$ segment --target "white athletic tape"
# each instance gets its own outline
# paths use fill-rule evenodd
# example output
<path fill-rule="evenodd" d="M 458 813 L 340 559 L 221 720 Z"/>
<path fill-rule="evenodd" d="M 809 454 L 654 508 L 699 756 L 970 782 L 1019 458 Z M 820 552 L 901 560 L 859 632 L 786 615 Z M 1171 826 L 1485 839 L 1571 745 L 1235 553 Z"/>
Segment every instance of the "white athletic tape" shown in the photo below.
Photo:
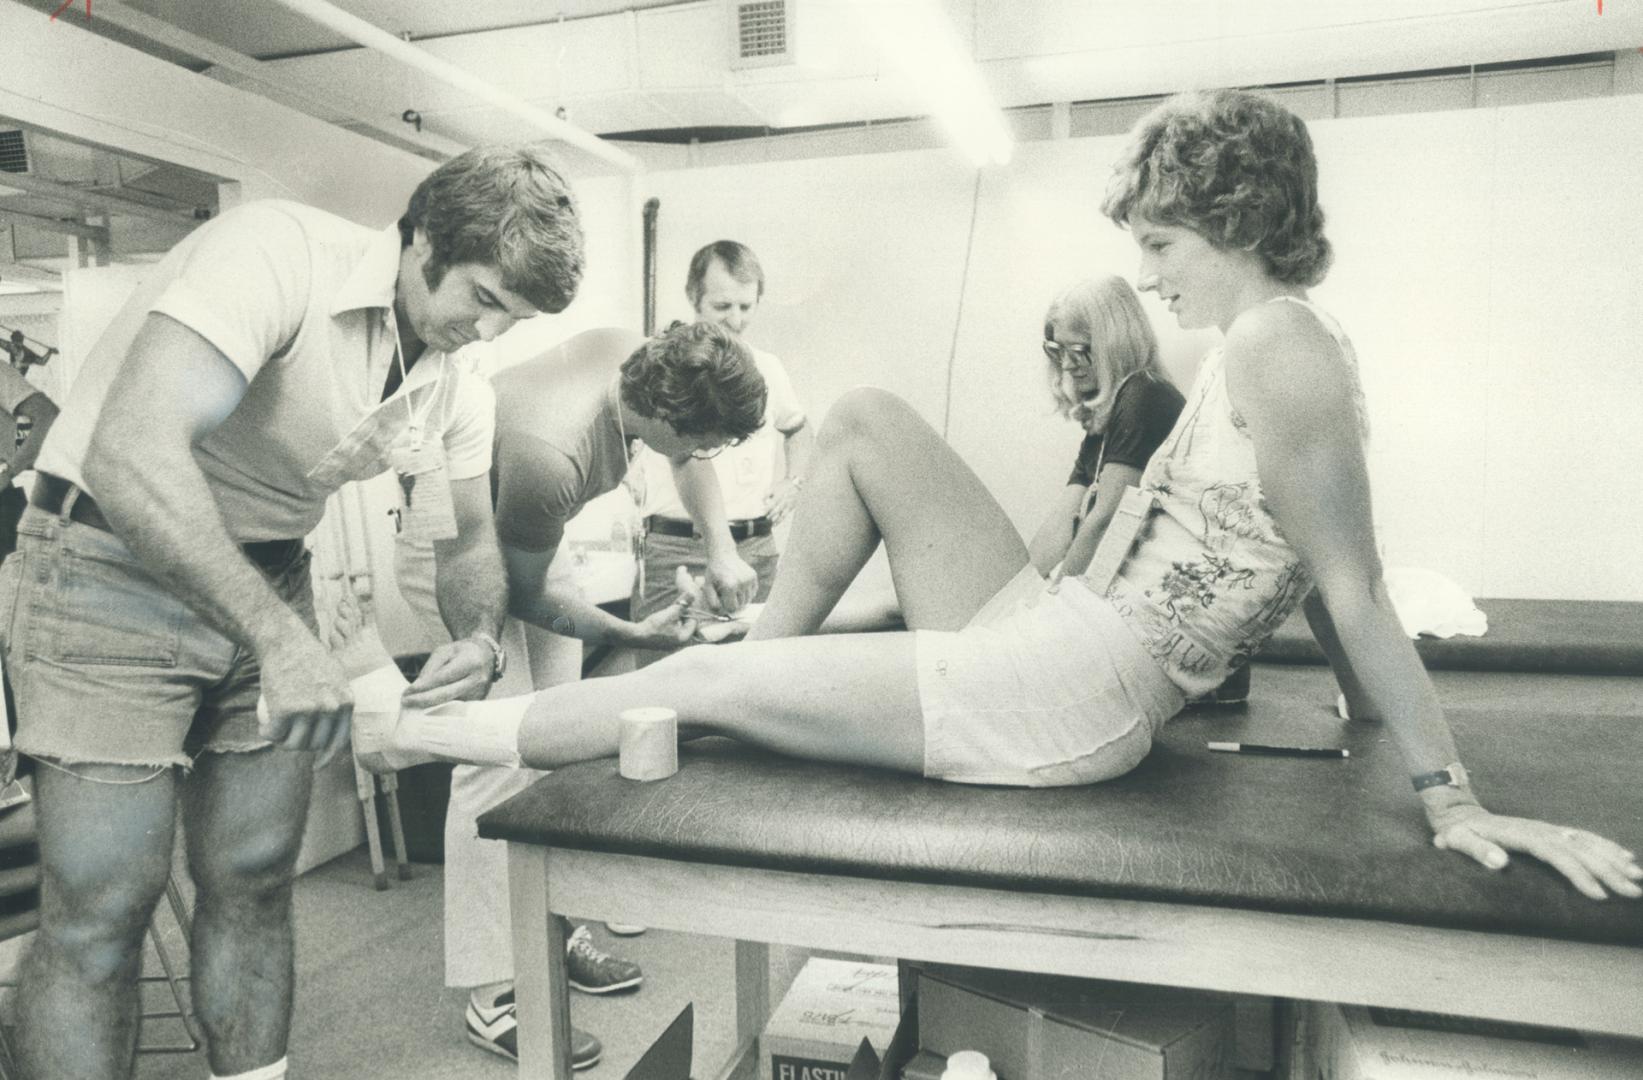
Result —
<path fill-rule="evenodd" d="M 639 707 L 620 712 L 619 772 L 622 777 L 640 781 L 664 780 L 678 772 L 678 736 L 676 711 L 663 707 Z"/>

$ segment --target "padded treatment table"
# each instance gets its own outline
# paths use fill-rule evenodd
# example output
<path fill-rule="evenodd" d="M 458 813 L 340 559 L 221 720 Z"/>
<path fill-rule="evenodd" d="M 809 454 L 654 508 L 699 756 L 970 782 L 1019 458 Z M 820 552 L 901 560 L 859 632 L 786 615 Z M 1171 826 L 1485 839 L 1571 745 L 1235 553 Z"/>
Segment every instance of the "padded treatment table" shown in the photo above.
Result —
<path fill-rule="evenodd" d="M 563 939 L 550 910 L 737 939 L 739 1063 L 747 1065 L 767 1010 L 766 942 L 985 966 L 1298 998 L 1375 1004 L 1643 1036 L 1643 901 L 1587 901 L 1546 867 L 1522 857 L 1498 874 L 1434 847 L 1402 763 L 1381 725 L 1338 721 L 1328 669 L 1258 666 L 1248 712 L 1190 711 L 1170 723 L 1149 758 L 1124 778 L 1091 787 L 1026 791 L 944 784 L 876 770 L 788 760 L 720 739 L 687 744 L 676 777 L 647 785 L 620 779 L 613 759 L 562 768 L 480 818 L 480 835 L 509 841 L 522 1075 L 569 1078 Z M 1591 828 L 1643 851 L 1643 700 L 1636 680 L 1538 678 L 1551 689 L 1527 693 L 1513 676 L 1466 674 L 1439 679 L 1452 725 L 1486 806 Z M 1207 752 L 1208 739 L 1348 746 L 1349 760 L 1273 758 Z M 1597 684 L 1594 709 L 1570 684 Z"/>
<path fill-rule="evenodd" d="M 1612 601 L 1581 601 L 1484 598 L 1474 601 L 1488 618 L 1488 633 L 1478 636 L 1459 635 L 1445 639 L 1422 636 L 1415 643 L 1428 669 L 1643 676 L 1643 604 Z M 1324 664 L 1325 660 L 1299 608 L 1266 643 L 1257 658 L 1266 662 Z"/>

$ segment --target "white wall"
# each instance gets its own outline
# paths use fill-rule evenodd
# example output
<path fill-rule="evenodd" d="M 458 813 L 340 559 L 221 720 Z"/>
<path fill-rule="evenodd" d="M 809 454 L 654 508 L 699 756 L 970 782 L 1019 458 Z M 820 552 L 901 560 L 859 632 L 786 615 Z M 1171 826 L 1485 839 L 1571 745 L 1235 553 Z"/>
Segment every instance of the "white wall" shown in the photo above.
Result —
<path fill-rule="evenodd" d="M 638 180 L 646 194 L 660 197 L 657 254 L 657 325 L 690 315 L 683 285 L 690 256 L 703 245 L 723 237 L 743 241 L 758 253 L 769 284 L 749 340 L 780 355 L 814 418 L 843 391 L 861 382 L 884 386 L 906 396 L 921 414 L 940 426 L 946 405 L 946 371 L 961 304 L 974 175 L 941 150 L 912 153 L 653 172 Z"/>
<path fill-rule="evenodd" d="M 1633 557 L 1643 524 L 1634 471 L 1643 459 L 1643 372 L 1635 344 L 1643 338 L 1643 217 L 1636 212 L 1635 176 L 1643 175 L 1643 142 L 1616 133 L 1643 130 L 1643 95 L 1312 122 L 1337 265 L 1316 297 L 1338 314 L 1357 344 L 1375 429 L 1371 459 L 1379 534 L 1390 563 L 1438 569 L 1480 596 L 1643 599 L 1643 563 Z M 637 180 L 641 193 L 661 197 L 657 318 L 684 313 L 683 267 L 696 246 L 723 235 L 758 250 L 771 282 L 752 340 L 784 357 L 814 416 L 855 382 L 875 382 L 907 395 L 974 466 L 1024 532 L 1065 477 L 1079 433 L 1053 416 L 1042 390 L 1038 341 L 1044 307 L 1058 290 L 1083 274 L 1136 271 L 1133 244 L 1098 215 L 1100 194 L 1121 138 L 1106 137 L 1022 144 L 1011 166 L 977 176 L 944 151 L 920 150 L 655 171 Z M 1184 334 L 1149 300 L 1171 373 L 1185 386 L 1211 337 Z"/>

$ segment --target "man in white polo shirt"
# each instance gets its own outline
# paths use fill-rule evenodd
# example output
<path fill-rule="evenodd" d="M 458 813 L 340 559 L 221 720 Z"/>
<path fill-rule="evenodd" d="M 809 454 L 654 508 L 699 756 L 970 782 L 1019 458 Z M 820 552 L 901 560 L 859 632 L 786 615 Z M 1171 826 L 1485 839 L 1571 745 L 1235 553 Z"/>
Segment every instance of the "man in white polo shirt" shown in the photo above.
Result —
<path fill-rule="evenodd" d="M 21 968 L 17 1013 L 23 1073 L 36 1079 L 130 1076 L 138 1028 L 135 987 L 145 926 L 170 871 L 176 803 L 181 802 L 190 871 L 196 885 L 191 984 L 213 1075 L 272 1080 L 285 1075 L 292 988 L 291 873 L 302 837 L 315 751 L 333 752 L 347 741 L 351 676 L 316 639 L 303 537 L 320 521 L 328 494 L 392 467 L 401 475 L 405 523 L 437 542 L 439 606 L 455 640 L 435 652 L 405 702 L 482 698 L 497 674 L 506 585 L 488 497 L 494 402 L 485 384 L 453 366 L 448 354 L 539 312 L 564 310 L 581 279 L 583 236 L 567 185 L 537 149 L 498 147 L 472 151 L 444 164 L 419 186 L 398 226 L 377 232 L 293 202 L 248 203 L 201 227 L 158 264 L 90 353 L 37 462 L 40 475 L 0 585 L 0 618 L 19 709 L 18 749 L 36 758 L 43 880 L 40 931 Z M 267 723 L 256 721 L 258 692 L 267 700 Z"/>
<path fill-rule="evenodd" d="M 768 391 L 765 425 L 740 444 L 724 448 L 713 460 L 737 556 L 759 575 L 754 602 L 766 600 L 778 569 L 779 553 L 772 531 L 794 508 L 815 438 L 781 361 L 773 355 L 753 347 L 752 353 Z M 644 535 L 639 576 L 632 597 L 632 618 L 638 622 L 678 602 L 676 568 L 686 566 L 693 577 L 701 577 L 714 555 L 712 538 L 703 539 L 684 507 L 665 457 L 644 449 L 636 460 L 630 484 L 643 516 Z M 722 326 L 739 338 L 744 335 L 762 299 L 766 279 L 754 251 L 737 241 L 719 240 L 696 251 L 687 273 L 686 292 L 699 321 Z M 635 654 L 641 666 L 662 657 L 664 652 L 650 651 Z"/>

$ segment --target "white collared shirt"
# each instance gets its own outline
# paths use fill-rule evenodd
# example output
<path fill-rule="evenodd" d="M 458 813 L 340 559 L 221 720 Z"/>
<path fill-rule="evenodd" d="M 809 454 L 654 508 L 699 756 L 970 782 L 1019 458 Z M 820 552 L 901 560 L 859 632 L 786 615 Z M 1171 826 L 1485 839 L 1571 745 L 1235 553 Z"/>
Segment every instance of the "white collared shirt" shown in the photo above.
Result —
<path fill-rule="evenodd" d="M 396 225 L 376 232 L 309 206 L 266 200 L 233 209 L 196 230 L 157 264 L 89 353 L 36 466 L 84 487 L 81 466 L 113 378 L 149 313 L 165 314 L 209 340 L 247 378 L 248 390 L 234 411 L 194 451 L 232 538 L 241 541 L 302 537 L 319 523 L 327 496 L 347 481 L 367 478 L 386 470 L 388 449 L 416 417 L 424 434 L 442 440 L 452 481 L 480 476 L 490 469 L 495 400 L 487 384 L 439 352 L 425 352 L 392 397 L 379 401 L 395 351 L 391 315 L 402 247 Z"/>

